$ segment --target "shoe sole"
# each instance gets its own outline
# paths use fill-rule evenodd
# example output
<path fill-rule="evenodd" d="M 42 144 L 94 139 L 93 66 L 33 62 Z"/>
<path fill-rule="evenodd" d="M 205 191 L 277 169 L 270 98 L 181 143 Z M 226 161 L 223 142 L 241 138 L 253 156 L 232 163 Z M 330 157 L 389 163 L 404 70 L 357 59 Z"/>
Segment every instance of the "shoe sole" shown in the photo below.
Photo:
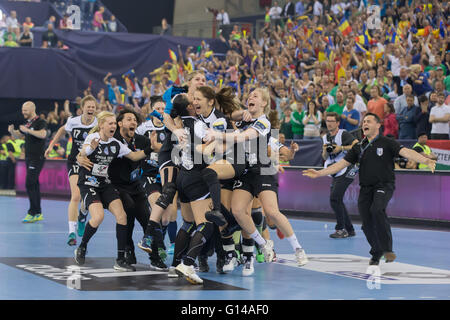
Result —
<path fill-rule="evenodd" d="M 170 270 L 167 268 L 162 268 L 155 266 L 150 265 L 150 270 L 156 271 L 167 272 Z"/>
<path fill-rule="evenodd" d="M 251 273 L 247 273 L 247 274 L 243 272 L 242 275 L 244 277 L 252 276 L 254 273 L 254 269 Z"/>
<path fill-rule="evenodd" d="M 210 214 L 206 213 L 204 218 L 210 222 L 214 222 L 213 223 L 220 227 L 224 226 L 227 222 L 219 217 L 218 217 L 215 215 Z"/>
<path fill-rule="evenodd" d="M 152 253 L 152 249 L 144 247 L 142 247 L 138 242 L 138 247 L 142 250 L 148 253 Z"/>
<path fill-rule="evenodd" d="M 137 270 L 123 268 L 121 267 L 113 266 L 113 269 L 119 272 L 133 272 Z"/>
<path fill-rule="evenodd" d="M 396 258 L 396 254 L 392 252 L 388 253 L 387 253 L 383 256 L 385 257 L 385 261 L 386 263 L 390 263 L 394 261 Z"/>
<path fill-rule="evenodd" d="M 190 277 L 187 275 L 186 275 L 182 272 L 176 269 L 175 270 L 175 271 L 179 276 L 184 278 L 189 282 L 194 285 L 198 285 L 203 284 L 203 280 L 202 282 L 198 282 L 194 279 Z"/>
<path fill-rule="evenodd" d="M 75 254 L 74 258 L 75 262 L 79 265 L 84 265 L 85 261 L 84 260 L 81 264 L 81 262 L 77 260 L 77 250 L 75 250 L 74 253 Z"/>

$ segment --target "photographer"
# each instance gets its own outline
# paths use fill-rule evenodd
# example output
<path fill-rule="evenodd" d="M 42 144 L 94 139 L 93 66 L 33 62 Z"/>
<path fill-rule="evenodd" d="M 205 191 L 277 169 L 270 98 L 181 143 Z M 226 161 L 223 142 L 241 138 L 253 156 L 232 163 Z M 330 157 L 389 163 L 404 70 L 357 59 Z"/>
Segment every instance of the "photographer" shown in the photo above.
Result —
<path fill-rule="evenodd" d="M 337 223 L 335 227 L 336 232 L 330 235 L 331 238 L 345 238 L 355 236 L 355 231 L 346 208 L 343 202 L 344 195 L 349 185 L 353 182 L 354 176 L 351 176 L 351 168 L 345 168 L 332 176 L 332 181 L 330 191 L 330 204 L 336 215 Z M 322 137 L 324 143 L 323 148 L 322 156 L 325 161 L 325 168 L 343 159 L 348 151 L 359 141 L 345 130 L 339 129 L 340 121 L 340 116 L 334 112 L 329 112 L 326 116 L 326 124 L 328 133 Z"/>

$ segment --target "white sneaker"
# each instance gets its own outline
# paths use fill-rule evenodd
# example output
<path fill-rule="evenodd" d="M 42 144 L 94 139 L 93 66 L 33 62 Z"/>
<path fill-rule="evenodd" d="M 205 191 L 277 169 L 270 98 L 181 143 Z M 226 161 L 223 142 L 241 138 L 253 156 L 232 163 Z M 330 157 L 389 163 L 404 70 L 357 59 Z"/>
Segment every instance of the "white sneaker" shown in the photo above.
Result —
<path fill-rule="evenodd" d="M 250 258 L 246 258 L 243 270 L 242 271 L 242 275 L 245 276 L 251 276 L 254 272 L 254 258 L 252 255 Z"/>
<path fill-rule="evenodd" d="M 297 248 L 295 254 L 296 260 L 299 266 L 303 266 L 308 263 L 308 259 L 304 250 L 300 248 Z"/>
<path fill-rule="evenodd" d="M 193 284 L 203 284 L 203 281 L 196 273 L 193 266 L 188 266 L 183 264 L 185 263 L 180 263 L 175 269 L 176 273 L 181 276 L 182 276 L 188 281 Z"/>
<path fill-rule="evenodd" d="M 232 272 L 234 269 L 238 264 L 237 258 L 233 256 L 232 258 L 228 257 L 226 257 L 225 263 L 223 267 L 223 271 L 226 272 Z"/>
<path fill-rule="evenodd" d="M 175 268 L 176 270 L 176 268 L 172 266 L 169 267 L 168 276 L 170 278 L 178 278 L 179 276 L 176 272 Z"/>
<path fill-rule="evenodd" d="M 260 249 L 262 252 L 264 256 L 265 260 L 265 262 L 272 262 L 274 257 L 274 252 L 273 250 L 274 244 L 272 240 L 266 240 L 266 244 L 262 245 L 260 245 Z"/>

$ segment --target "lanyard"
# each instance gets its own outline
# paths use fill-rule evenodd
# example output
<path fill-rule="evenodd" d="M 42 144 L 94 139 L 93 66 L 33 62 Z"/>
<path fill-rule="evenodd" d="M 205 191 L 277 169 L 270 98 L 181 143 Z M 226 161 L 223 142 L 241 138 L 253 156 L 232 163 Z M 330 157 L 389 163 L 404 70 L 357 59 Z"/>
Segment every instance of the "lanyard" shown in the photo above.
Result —
<path fill-rule="evenodd" d="M 379 138 L 379 135 L 377 135 L 374 139 L 367 144 L 363 149 L 362 144 L 362 142 L 360 146 L 360 151 L 361 151 L 359 156 L 359 160 L 358 162 L 360 163 L 364 153 L 370 146 L 371 145 Z"/>
<path fill-rule="evenodd" d="M 35 117 L 25 125 L 27 128 L 30 128 L 33 123 L 40 117 L 38 116 Z"/>

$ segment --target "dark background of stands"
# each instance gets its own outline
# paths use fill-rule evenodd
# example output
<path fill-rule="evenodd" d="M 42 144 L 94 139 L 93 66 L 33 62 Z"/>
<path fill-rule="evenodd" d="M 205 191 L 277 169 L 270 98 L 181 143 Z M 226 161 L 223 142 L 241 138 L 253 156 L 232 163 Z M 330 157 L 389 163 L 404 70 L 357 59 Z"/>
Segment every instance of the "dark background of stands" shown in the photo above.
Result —
<path fill-rule="evenodd" d="M 135 33 L 143 33 L 152 34 L 153 27 L 161 25 L 162 18 L 166 18 L 169 24 L 173 26 L 173 19 L 175 0 L 102 0 L 102 2 L 116 17 L 119 20 L 126 26 L 128 32 Z"/>

